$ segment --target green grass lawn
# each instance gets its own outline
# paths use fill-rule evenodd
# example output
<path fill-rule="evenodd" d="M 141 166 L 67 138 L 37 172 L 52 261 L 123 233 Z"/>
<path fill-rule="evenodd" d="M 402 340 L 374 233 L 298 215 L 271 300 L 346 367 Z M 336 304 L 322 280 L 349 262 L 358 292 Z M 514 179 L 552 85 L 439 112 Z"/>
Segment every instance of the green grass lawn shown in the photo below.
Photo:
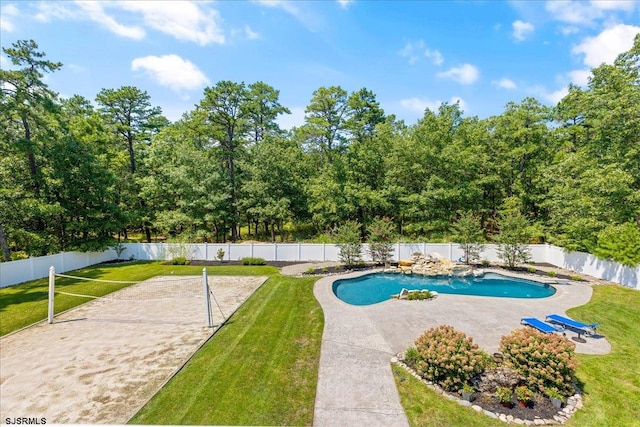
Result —
<path fill-rule="evenodd" d="M 608 339 L 612 346 L 612 352 L 607 355 L 578 355 L 580 366 L 577 371 L 577 376 L 583 387 L 584 406 L 564 425 L 571 426 L 640 426 L 640 348 L 640 292 L 619 286 L 594 286 L 594 293 L 590 302 L 583 306 L 569 310 L 567 315 L 585 322 L 597 322 L 603 324 L 597 330 Z M 403 369 L 393 366 L 394 374 L 403 406 L 412 426 L 455 426 L 460 425 L 489 426 L 498 426 L 504 424 L 443 398 L 408 374 Z"/>
<path fill-rule="evenodd" d="M 640 292 L 617 286 L 595 286 L 593 299 L 586 305 L 569 310 L 568 315 L 585 322 L 597 322 L 602 324 L 597 330 L 608 339 L 612 346 L 612 352 L 606 356 L 577 355 L 581 365 L 578 369 L 577 376 L 584 388 L 584 398 L 585 408 L 577 412 L 568 425 L 575 426 L 640 426 Z"/>

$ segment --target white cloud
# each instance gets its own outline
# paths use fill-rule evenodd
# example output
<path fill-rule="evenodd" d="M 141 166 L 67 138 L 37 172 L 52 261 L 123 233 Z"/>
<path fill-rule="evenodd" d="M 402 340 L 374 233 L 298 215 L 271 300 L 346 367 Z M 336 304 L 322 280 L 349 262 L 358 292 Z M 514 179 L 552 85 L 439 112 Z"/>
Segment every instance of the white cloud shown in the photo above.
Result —
<path fill-rule="evenodd" d="M 422 116 L 427 108 L 433 112 L 437 112 L 443 101 L 439 100 L 430 100 L 425 98 L 413 97 L 400 100 L 400 106 L 406 110 L 419 115 Z M 449 104 L 459 103 L 461 109 L 465 111 L 467 104 L 463 99 L 459 97 L 450 97 Z"/>
<path fill-rule="evenodd" d="M 507 78 L 502 78 L 499 80 L 490 82 L 495 86 L 503 89 L 507 89 L 509 90 L 518 88 L 517 87 L 517 85 L 511 80 Z"/>
<path fill-rule="evenodd" d="M 636 6 L 637 2 L 630 0 L 592 0 L 591 3 L 595 8 L 605 10 L 617 10 L 632 11 Z"/>
<path fill-rule="evenodd" d="M 478 68 L 470 64 L 464 64 L 460 67 L 454 67 L 445 72 L 438 73 L 436 77 L 451 79 L 461 84 L 471 84 L 478 80 L 479 76 Z"/>
<path fill-rule="evenodd" d="M 536 29 L 533 24 L 519 20 L 517 20 L 512 23 L 513 31 L 513 37 L 518 41 L 523 41 L 530 34 Z"/>
<path fill-rule="evenodd" d="M 431 100 L 415 97 L 400 100 L 400 105 L 405 109 L 415 113 L 423 114 L 426 109 L 433 111 L 437 111 L 442 102 L 439 100 Z"/>
<path fill-rule="evenodd" d="M 587 37 L 578 45 L 573 48 L 572 54 L 584 54 L 584 64 L 590 67 L 596 67 L 604 63 L 611 64 L 619 54 L 628 50 L 633 46 L 633 41 L 636 34 L 640 33 L 640 27 L 623 24 L 618 24 L 603 31 L 595 37 Z"/>
<path fill-rule="evenodd" d="M 409 64 L 413 64 L 421 59 L 422 55 L 431 60 L 432 63 L 439 66 L 445 61 L 440 51 L 436 49 L 432 50 L 425 47 L 425 42 L 421 39 L 416 41 L 407 43 L 398 53 L 400 56 L 408 59 Z"/>
<path fill-rule="evenodd" d="M 111 32 L 117 35 L 137 40 L 143 39 L 146 35 L 145 28 L 162 32 L 170 35 L 179 40 L 194 42 L 204 46 L 212 42 L 221 44 L 225 43 L 225 36 L 220 26 L 221 20 L 217 11 L 212 9 L 206 9 L 201 3 L 190 1 L 128 1 L 106 2 L 75 0 L 75 8 L 69 7 L 70 3 L 66 4 L 58 2 L 40 2 L 37 6 L 38 13 L 34 17 L 37 21 L 48 22 L 54 19 L 69 20 L 90 20 L 96 22 Z M 129 24 L 123 24 L 119 15 L 117 19 L 113 12 L 126 12 Z"/>
<path fill-rule="evenodd" d="M 613 12 L 621 11 L 630 12 L 634 10 L 639 3 L 635 1 L 625 0 L 610 0 L 596 1 L 572 0 L 568 1 L 560 0 L 548 0 L 545 4 L 545 10 L 550 13 L 553 19 L 577 25 L 590 25 L 594 20 L 606 18 Z"/>
<path fill-rule="evenodd" d="M 68 8 L 66 4 L 58 2 L 44 2 L 44 1 L 37 4 L 36 8 L 37 12 L 34 16 L 34 19 L 41 22 L 49 22 L 55 19 L 61 19 L 63 20 L 79 18 L 79 11 Z"/>
<path fill-rule="evenodd" d="M 577 34 L 580 30 L 578 27 L 571 25 L 567 26 L 562 26 L 558 28 L 563 35 L 568 36 L 573 34 Z"/>
<path fill-rule="evenodd" d="M 539 97 L 545 100 L 554 106 L 568 94 L 568 87 L 564 87 L 553 92 L 550 92 L 545 88 L 541 86 L 537 86 L 533 88 L 533 92 Z"/>
<path fill-rule="evenodd" d="M 586 25 L 590 23 L 594 20 L 602 16 L 602 12 L 600 9 L 592 7 L 589 3 L 582 1 L 572 1 L 550 0 L 545 3 L 545 10 L 555 19 L 564 22 L 581 25 Z"/>
<path fill-rule="evenodd" d="M 112 17 L 107 14 L 103 8 L 103 3 L 91 1 L 77 1 L 76 3 L 87 17 L 91 20 L 100 24 L 115 34 L 124 37 L 140 40 L 144 38 L 146 34 L 143 28 L 136 26 L 127 26 L 119 23 Z"/>
<path fill-rule="evenodd" d="M 20 14 L 18 9 L 15 5 L 11 4 L 7 4 L 0 7 L 0 30 L 10 33 L 16 30 L 14 21 Z"/>
<path fill-rule="evenodd" d="M 353 2 L 353 0 L 337 0 L 337 1 L 342 8 L 345 9 L 349 6 L 349 4 Z"/>
<path fill-rule="evenodd" d="M 116 4 L 125 10 L 141 13 L 145 25 L 149 27 L 173 36 L 178 40 L 195 42 L 203 46 L 213 42 L 221 44 L 225 43 L 225 36 L 220 27 L 221 19 L 218 12 L 212 9 L 204 11 L 197 2 L 187 1 L 172 2 L 164 1 L 129 1 Z"/>
<path fill-rule="evenodd" d="M 172 54 L 171 55 L 155 56 L 147 56 L 134 59 L 131 64 L 132 71 L 141 71 L 163 86 L 165 86 L 175 91 L 198 89 L 210 83 L 208 79 L 199 68 L 189 61 L 182 58 L 176 55 Z"/>
<path fill-rule="evenodd" d="M 431 50 L 427 49 L 423 52 L 426 57 L 431 59 L 434 64 L 440 66 L 444 61 L 444 59 L 441 53 L 437 50 Z"/>
<path fill-rule="evenodd" d="M 322 26 L 320 18 L 318 16 L 305 12 L 297 6 L 304 2 L 297 2 L 286 0 L 253 0 L 257 3 L 263 6 L 273 8 L 279 8 L 291 15 L 309 30 L 316 33 Z"/>
<path fill-rule="evenodd" d="M 591 77 L 591 70 L 574 70 L 567 73 L 567 75 L 573 84 L 584 87 L 587 86 L 589 82 L 589 78 Z"/>
<path fill-rule="evenodd" d="M 291 114 L 286 114 L 280 115 L 275 119 L 281 129 L 291 130 L 294 127 L 299 127 L 305 124 L 305 107 L 294 107 L 290 108 Z"/>
<path fill-rule="evenodd" d="M 460 107 L 460 109 L 464 112 L 466 112 L 468 107 L 467 108 L 467 104 L 462 98 L 458 97 L 452 97 L 449 102 L 450 104 L 454 104 L 458 103 Z"/>
<path fill-rule="evenodd" d="M 253 40 L 260 39 L 260 34 L 252 30 L 249 25 L 245 25 L 244 29 L 245 35 L 248 38 L 246 39 Z"/>
<path fill-rule="evenodd" d="M 409 63 L 412 64 L 416 63 L 420 57 L 418 51 L 424 49 L 424 40 L 419 40 L 415 42 L 408 42 L 398 53 L 400 56 L 408 58 Z"/>

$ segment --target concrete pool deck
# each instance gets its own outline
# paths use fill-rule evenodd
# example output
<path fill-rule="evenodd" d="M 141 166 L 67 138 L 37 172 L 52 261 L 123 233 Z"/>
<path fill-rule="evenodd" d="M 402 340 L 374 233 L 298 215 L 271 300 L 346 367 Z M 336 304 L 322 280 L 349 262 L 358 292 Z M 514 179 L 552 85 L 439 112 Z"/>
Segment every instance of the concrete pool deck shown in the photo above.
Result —
<path fill-rule="evenodd" d="M 521 326 L 520 319 L 524 317 L 536 317 L 543 319 L 550 313 L 564 314 L 570 308 L 586 304 L 592 297 L 592 286 L 586 282 L 572 282 L 555 286 L 558 291 L 551 297 L 539 299 L 500 298 L 442 294 L 430 301 L 391 300 L 368 306 L 353 306 L 338 299 L 331 289 L 334 280 L 360 276 L 372 272 L 368 271 L 321 278 L 314 286 L 314 293 L 323 310 L 325 322 L 322 341 L 314 420 L 315 426 L 409 426 L 408 421 L 401 405 L 390 365 L 390 358 L 406 349 L 427 329 L 444 324 L 448 324 L 472 337 L 475 343 L 490 353 L 498 351 L 500 337 Z M 578 353 L 605 354 L 610 351 L 610 345 L 604 337 L 589 337 L 577 343 L 575 333 L 567 331 L 567 337 L 574 342 Z"/>

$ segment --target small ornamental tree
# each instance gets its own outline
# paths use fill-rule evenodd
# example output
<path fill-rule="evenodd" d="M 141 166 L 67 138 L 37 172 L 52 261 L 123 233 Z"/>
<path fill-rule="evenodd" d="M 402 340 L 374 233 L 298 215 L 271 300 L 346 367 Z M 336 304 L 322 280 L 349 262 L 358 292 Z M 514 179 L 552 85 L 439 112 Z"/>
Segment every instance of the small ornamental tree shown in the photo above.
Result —
<path fill-rule="evenodd" d="M 530 225 L 525 216 L 523 216 L 519 207 L 519 201 L 514 197 L 506 199 L 498 221 L 499 233 L 494 239 L 498 245 L 497 254 L 507 267 L 513 268 L 519 263 L 525 263 L 529 261 L 530 257 L 530 253 L 527 245 L 531 238 Z"/>
<path fill-rule="evenodd" d="M 361 261 L 362 251 L 362 243 L 360 237 L 360 223 L 353 221 L 347 221 L 336 232 L 335 237 L 339 251 L 338 255 L 341 262 L 345 264 L 348 269 L 352 267 Z"/>
<path fill-rule="evenodd" d="M 392 243 L 394 226 L 390 219 L 385 217 L 381 219 L 375 218 L 367 229 L 369 238 L 369 252 L 373 261 L 377 264 L 384 264 L 389 261 L 390 261 L 394 251 Z"/>
<path fill-rule="evenodd" d="M 484 248 L 484 244 L 480 243 L 485 241 L 483 231 L 477 218 L 470 212 L 464 212 L 453 226 L 454 236 L 454 242 L 459 243 L 460 248 L 463 250 L 465 263 L 469 264 L 480 259 L 480 254 Z"/>
<path fill-rule="evenodd" d="M 415 370 L 426 379 L 438 383 L 447 391 L 458 391 L 474 376 L 484 371 L 490 357 L 474 343 L 471 337 L 467 337 L 463 332 L 457 331 L 451 326 L 443 325 L 428 330 L 415 341 L 415 348 L 419 356 L 415 358 Z"/>
<path fill-rule="evenodd" d="M 528 386 L 533 389 L 544 393 L 551 388 L 558 390 L 564 397 L 573 394 L 573 384 L 575 377 L 575 373 L 578 363 L 575 353 L 575 344 L 563 337 L 555 334 L 544 334 L 532 328 L 520 328 L 515 330 L 510 334 L 502 337 L 500 343 L 500 351 L 504 357 L 504 362 L 506 366 L 516 371 L 524 377 Z"/>

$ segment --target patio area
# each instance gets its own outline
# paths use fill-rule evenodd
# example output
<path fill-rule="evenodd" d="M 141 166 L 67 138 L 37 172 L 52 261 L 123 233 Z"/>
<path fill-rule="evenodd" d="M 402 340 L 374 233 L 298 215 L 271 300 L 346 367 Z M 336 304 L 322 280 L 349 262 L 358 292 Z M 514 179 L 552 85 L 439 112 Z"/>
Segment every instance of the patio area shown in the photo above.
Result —
<path fill-rule="evenodd" d="M 498 298 L 440 294 L 436 299 L 428 301 L 391 300 L 368 306 L 355 306 L 342 302 L 333 294 L 332 285 L 337 278 L 356 277 L 366 273 L 359 272 L 346 275 L 325 277 L 317 281 L 313 292 L 323 308 L 325 319 L 315 411 L 314 426 L 339 425 L 408 425 L 396 388 L 390 366 L 390 358 L 405 350 L 427 329 L 444 324 L 448 324 L 472 337 L 474 341 L 489 353 L 498 351 L 500 338 L 520 326 L 520 319 L 524 317 L 537 317 L 542 319 L 550 313 L 565 314 L 567 309 L 588 303 L 592 294 L 591 284 L 584 282 L 572 282 L 555 286 L 558 290 L 554 296 L 541 299 Z M 567 337 L 574 342 L 578 353 L 605 354 L 610 351 L 610 345 L 605 337 L 590 337 L 577 341 L 577 334 L 567 331 Z"/>

